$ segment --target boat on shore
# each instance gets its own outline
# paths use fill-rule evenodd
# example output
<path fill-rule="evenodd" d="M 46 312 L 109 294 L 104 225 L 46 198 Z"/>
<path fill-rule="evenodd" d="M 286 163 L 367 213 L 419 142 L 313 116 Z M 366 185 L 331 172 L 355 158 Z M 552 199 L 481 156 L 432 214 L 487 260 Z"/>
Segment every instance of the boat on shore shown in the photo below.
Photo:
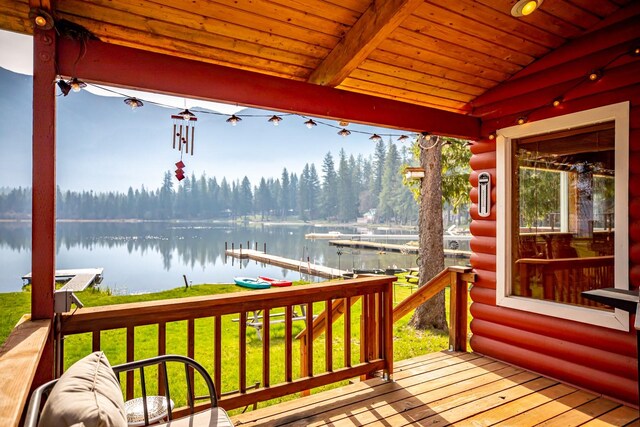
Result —
<path fill-rule="evenodd" d="M 240 277 L 234 277 L 234 281 L 237 286 L 253 289 L 266 289 L 271 287 L 271 284 L 265 281 L 258 278 Z"/>
<path fill-rule="evenodd" d="M 285 287 L 292 286 L 292 281 L 282 280 L 272 278 L 263 276 L 258 276 L 258 279 L 267 282 L 271 284 L 271 286 L 278 287 Z"/>

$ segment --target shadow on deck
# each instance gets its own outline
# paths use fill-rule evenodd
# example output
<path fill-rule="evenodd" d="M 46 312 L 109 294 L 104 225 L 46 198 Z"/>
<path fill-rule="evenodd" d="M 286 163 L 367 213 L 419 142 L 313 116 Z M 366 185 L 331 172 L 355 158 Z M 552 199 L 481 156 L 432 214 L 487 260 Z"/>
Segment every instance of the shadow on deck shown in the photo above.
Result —
<path fill-rule="evenodd" d="M 553 425 L 563 426 L 586 425 L 640 426 L 638 410 L 522 369 L 473 353 L 439 352 L 403 361 L 395 365 L 394 382 L 386 382 L 378 378 L 358 383 L 235 416 L 234 423 L 238 426 L 382 426 L 428 425 L 485 426 L 491 425 L 512 426 Z"/>

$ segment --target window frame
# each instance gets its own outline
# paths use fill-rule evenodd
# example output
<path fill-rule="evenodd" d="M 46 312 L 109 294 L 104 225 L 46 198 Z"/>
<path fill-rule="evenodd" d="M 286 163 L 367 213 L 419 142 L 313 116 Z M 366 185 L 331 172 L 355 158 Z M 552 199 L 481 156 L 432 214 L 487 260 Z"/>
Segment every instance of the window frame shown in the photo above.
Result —
<path fill-rule="evenodd" d="M 614 266 L 615 288 L 629 290 L 628 217 L 629 145 L 629 102 L 624 102 L 500 129 L 496 133 L 496 188 L 498 196 L 496 206 L 496 256 L 496 304 L 500 306 L 629 332 L 629 314 L 623 310 L 605 311 L 584 307 L 511 295 L 511 283 L 513 260 L 509 259 L 511 253 L 512 197 L 512 169 L 512 140 L 525 137 L 551 133 L 610 121 L 614 122 L 615 136 L 615 215 Z"/>

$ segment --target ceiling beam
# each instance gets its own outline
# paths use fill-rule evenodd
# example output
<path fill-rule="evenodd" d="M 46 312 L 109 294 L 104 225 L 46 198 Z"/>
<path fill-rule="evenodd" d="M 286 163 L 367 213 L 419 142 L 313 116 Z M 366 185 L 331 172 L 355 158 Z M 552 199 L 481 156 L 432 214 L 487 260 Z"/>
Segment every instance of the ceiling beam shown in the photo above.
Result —
<path fill-rule="evenodd" d="M 241 105 L 332 119 L 342 119 L 352 122 L 386 127 L 415 132 L 427 131 L 434 134 L 472 139 L 479 138 L 480 120 L 470 116 L 368 95 L 258 73 L 91 40 L 85 43 L 86 49 L 82 52 L 79 42 L 64 38 L 58 38 L 57 63 L 59 75 L 75 77 L 92 82 L 187 97 Z"/>
<path fill-rule="evenodd" d="M 308 82 L 321 85 L 334 87 L 339 85 L 352 71 L 358 67 L 379 44 L 425 1 L 423 0 L 393 0 L 381 1 L 373 0 L 369 7 L 352 27 L 350 31 L 346 33 L 338 44 L 308 78 Z"/>

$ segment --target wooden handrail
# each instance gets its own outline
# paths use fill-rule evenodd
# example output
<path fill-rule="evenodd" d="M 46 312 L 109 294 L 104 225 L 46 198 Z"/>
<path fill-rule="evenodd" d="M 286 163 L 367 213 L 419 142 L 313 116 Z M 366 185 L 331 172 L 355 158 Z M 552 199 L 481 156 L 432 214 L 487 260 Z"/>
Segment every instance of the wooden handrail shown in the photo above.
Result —
<path fill-rule="evenodd" d="M 274 288 L 257 292 L 247 292 L 77 309 L 74 313 L 65 313 L 60 316 L 60 329 L 56 334 L 57 353 L 63 356 L 56 362 L 61 372 L 64 351 L 64 337 L 72 334 L 93 333 L 92 350 L 99 350 L 101 345 L 100 333 L 105 330 L 122 329 L 126 330 L 127 344 L 126 351 L 127 361 L 132 361 L 135 353 L 135 328 L 144 325 L 158 325 L 158 354 L 166 352 L 167 322 L 187 320 L 186 347 L 188 356 L 193 356 L 197 335 L 194 329 L 194 320 L 200 318 L 214 318 L 213 331 L 214 339 L 212 353 L 214 362 L 213 377 L 217 389 L 221 393 L 222 369 L 222 354 L 220 337 L 225 331 L 222 326 L 221 317 L 227 315 L 239 317 L 238 367 L 239 375 L 238 393 L 220 397 L 220 404 L 228 410 L 352 378 L 382 370 L 391 376 L 393 355 L 391 331 L 393 282 L 395 277 L 369 277 L 336 282 L 332 282 L 285 288 Z M 335 313 L 329 314 L 329 321 L 333 321 L 343 314 L 350 319 L 351 306 L 357 299 L 376 300 L 375 309 L 379 309 L 379 314 L 368 319 L 363 330 L 377 337 L 375 343 L 361 334 L 360 340 L 366 348 L 367 360 L 354 366 L 350 362 L 334 370 L 331 355 L 334 351 L 330 342 L 326 344 L 325 357 L 327 364 L 325 372 L 312 373 L 313 352 L 309 354 L 306 362 L 310 367 L 305 375 L 299 378 L 293 378 L 291 357 L 292 347 L 292 313 L 295 306 L 305 305 L 307 327 L 314 324 L 313 303 L 324 303 L 328 307 L 336 307 Z M 248 313 L 263 310 L 262 370 L 262 387 L 256 390 L 248 390 L 246 373 L 247 325 Z M 270 350 L 269 327 L 270 309 L 284 308 L 285 352 L 285 377 L 282 383 L 271 385 L 269 359 Z M 133 397 L 133 381 L 128 379 L 125 389 L 127 399 Z M 347 355 L 351 349 L 345 349 Z"/>
<path fill-rule="evenodd" d="M 24 315 L 0 348 L 0 426 L 18 426 L 24 408 L 46 343 L 50 336 L 52 321 L 47 319 L 31 321 L 30 316 Z"/>

